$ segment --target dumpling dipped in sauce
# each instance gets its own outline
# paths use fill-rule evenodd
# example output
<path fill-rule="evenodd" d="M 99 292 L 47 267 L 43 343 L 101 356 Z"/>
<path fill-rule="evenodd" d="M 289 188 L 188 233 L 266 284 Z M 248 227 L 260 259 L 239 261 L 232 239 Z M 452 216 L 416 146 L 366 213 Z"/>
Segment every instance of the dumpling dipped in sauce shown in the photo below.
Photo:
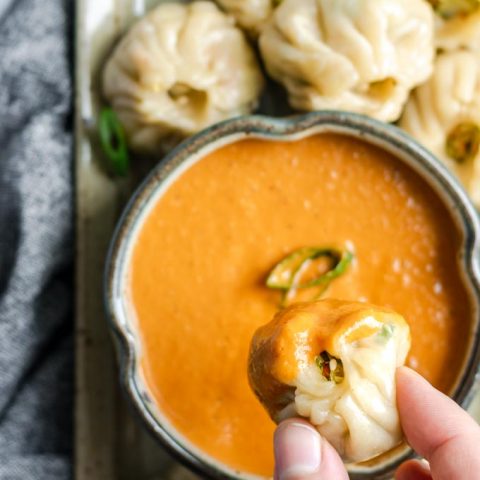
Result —
<path fill-rule="evenodd" d="M 279 311 L 271 322 L 259 328 L 254 335 L 250 348 L 248 370 L 250 384 L 259 399 L 276 423 L 295 415 L 307 418 L 337 450 L 345 462 L 362 462 L 382 454 L 399 444 L 403 437 L 396 404 L 395 370 L 403 364 L 410 348 L 410 329 L 403 317 L 391 310 L 364 303 L 328 299 L 311 302 L 297 303 Z"/>

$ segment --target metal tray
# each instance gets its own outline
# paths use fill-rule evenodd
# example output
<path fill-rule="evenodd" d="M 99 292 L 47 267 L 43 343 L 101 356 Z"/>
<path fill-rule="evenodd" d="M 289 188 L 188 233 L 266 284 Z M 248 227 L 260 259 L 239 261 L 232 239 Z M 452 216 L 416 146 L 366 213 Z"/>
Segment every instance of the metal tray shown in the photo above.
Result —
<path fill-rule="evenodd" d="M 101 64 L 115 42 L 133 20 L 152 3 L 135 0 L 84 0 L 77 2 L 76 21 L 76 203 L 77 262 L 76 283 L 76 379 L 75 408 L 75 479 L 80 480 L 116 480 L 193 479 L 197 478 L 174 462 L 132 417 L 120 392 L 114 354 L 103 309 L 102 284 L 104 260 L 115 223 L 130 194 L 149 168 L 141 163 L 127 180 L 112 179 L 102 166 L 94 132 L 99 100 L 98 78 Z"/>
<path fill-rule="evenodd" d="M 114 353 L 103 308 L 102 281 L 105 256 L 116 221 L 130 194 L 149 168 L 147 164 L 139 163 L 128 179 L 112 179 L 103 168 L 94 132 L 96 113 L 100 102 L 98 85 L 101 64 L 115 42 L 136 17 L 141 16 L 149 7 L 159 4 L 162 0 L 78 0 L 76 9 L 76 202 L 77 262 L 76 285 L 76 396 L 75 419 L 75 480 L 153 480 L 158 479 L 193 480 L 198 478 L 176 463 L 140 426 L 129 411 L 119 387 Z M 480 420 L 480 398 L 476 398 L 470 411 Z M 262 109 L 275 113 L 268 106 L 277 103 L 265 98 Z"/>

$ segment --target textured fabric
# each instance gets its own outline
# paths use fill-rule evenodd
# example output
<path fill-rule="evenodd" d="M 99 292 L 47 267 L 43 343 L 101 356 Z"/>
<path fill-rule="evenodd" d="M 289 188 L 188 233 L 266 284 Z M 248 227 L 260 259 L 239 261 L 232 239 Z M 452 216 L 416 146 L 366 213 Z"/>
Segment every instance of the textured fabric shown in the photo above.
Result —
<path fill-rule="evenodd" d="M 0 479 L 66 479 L 71 477 L 73 364 L 72 265 L 73 244 L 72 211 L 71 58 L 71 29 L 72 5 L 66 0 L 0 0 Z"/>

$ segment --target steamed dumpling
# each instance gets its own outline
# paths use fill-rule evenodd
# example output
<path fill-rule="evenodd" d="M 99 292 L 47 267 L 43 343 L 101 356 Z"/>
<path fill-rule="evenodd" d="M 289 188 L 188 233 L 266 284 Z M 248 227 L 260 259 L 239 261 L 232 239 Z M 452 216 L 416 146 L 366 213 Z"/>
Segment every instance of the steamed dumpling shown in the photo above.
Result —
<path fill-rule="evenodd" d="M 422 0 L 283 0 L 262 32 L 260 38 L 260 50 L 270 75 L 285 86 L 292 106 L 300 110 L 334 109 L 350 110 L 371 116 L 380 120 L 391 121 L 398 119 L 411 89 L 426 80 L 431 73 L 434 54 L 433 37 L 434 14 L 429 5 Z"/>
<path fill-rule="evenodd" d="M 430 2 L 436 6 L 437 13 L 436 24 L 436 44 L 438 48 L 445 50 L 454 50 L 460 48 L 467 48 L 477 52 L 480 48 L 480 0 L 430 0 Z"/>
<path fill-rule="evenodd" d="M 463 47 L 477 52 L 480 48 L 480 9 L 477 9 L 476 12 L 466 16 L 462 16 L 447 20 L 438 19 L 437 24 L 436 45 L 440 48 L 446 50 L 451 50 Z"/>
<path fill-rule="evenodd" d="M 480 52 L 475 54 L 465 50 L 441 53 L 436 60 L 433 76 L 428 81 L 413 92 L 400 122 L 400 126 L 413 136 L 440 158 L 462 181 L 476 205 L 480 206 Z"/>
<path fill-rule="evenodd" d="M 274 421 L 278 422 L 291 416 L 302 416 L 309 420 L 336 449 L 346 462 L 361 462 L 379 455 L 401 443 L 403 437 L 396 404 L 395 372 L 397 367 L 403 365 L 410 347 L 410 330 L 403 317 L 388 309 L 373 306 L 368 304 L 335 300 L 322 300 L 308 303 L 298 303 L 280 311 L 271 322 L 257 330 L 251 344 L 249 359 L 249 380 L 254 391 Z"/>
<path fill-rule="evenodd" d="M 103 92 L 124 125 L 130 147 L 140 151 L 155 152 L 171 146 L 183 138 L 198 131 L 211 124 L 231 117 L 249 113 L 256 105 L 263 86 L 263 77 L 253 51 L 241 31 L 233 23 L 233 19 L 222 12 L 212 2 L 196 2 L 189 5 L 166 3 L 159 6 L 134 25 L 118 45 L 106 65 L 103 76 Z"/>
<path fill-rule="evenodd" d="M 258 35 L 262 27 L 272 14 L 275 7 L 281 0 L 217 0 L 217 2 L 221 7 L 235 18 L 239 25 L 255 35 Z"/>

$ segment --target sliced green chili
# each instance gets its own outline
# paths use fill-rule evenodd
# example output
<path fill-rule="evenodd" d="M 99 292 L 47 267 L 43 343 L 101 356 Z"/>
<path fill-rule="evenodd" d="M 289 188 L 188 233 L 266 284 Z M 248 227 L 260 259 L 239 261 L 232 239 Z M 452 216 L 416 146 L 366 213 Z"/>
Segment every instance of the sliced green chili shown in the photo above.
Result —
<path fill-rule="evenodd" d="M 312 298 L 312 300 L 320 297 L 328 287 L 333 280 L 343 274 L 347 269 L 353 258 L 353 253 L 347 250 L 340 250 L 333 248 L 303 247 L 290 254 L 278 263 L 272 270 L 268 276 L 266 282 L 267 287 L 274 289 L 278 289 L 283 291 L 282 306 L 285 306 L 294 294 L 300 289 L 304 289 L 317 288 L 315 294 Z M 331 260 L 331 267 L 324 273 L 322 273 L 312 279 L 302 283 L 301 278 L 305 271 L 312 262 L 323 257 Z"/>
<path fill-rule="evenodd" d="M 324 256 L 333 260 L 333 267 L 323 274 L 305 283 L 294 285 L 295 288 L 309 288 L 326 284 L 327 285 L 336 278 L 342 275 L 347 269 L 354 257 L 353 253 L 347 250 L 342 251 L 334 249 L 318 249 L 317 253 L 309 259 L 305 260 L 308 262 Z"/>
<path fill-rule="evenodd" d="M 297 250 L 287 256 L 276 265 L 270 273 L 266 281 L 266 285 L 270 288 L 287 290 L 291 288 L 297 273 L 302 267 L 306 261 L 308 261 L 318 257 L 318 253 L 323 250 L 313 247 L 305 247 Z"/>
<path fill-rule="evenodd" d="M 459 164 L 465 163 L 475 158 L 480 150 L 480 126 L 472 122 L 464 122 L 457 125 L 448 135 L 445 148 L 448 156 Z"/>
<path fill-rule="evenodd" d="M 331 355 L 327 351 L 323 351 L 315 358 L 315 362 L 322 374 L 325 379 L 329 381 L 333 381 L 337 384 L 341 383 L 344 378 L 344 373 L 343 364 L 341 360 Z"/>
<path fill-rule="evenodd" d="M 437 13 L 439 15 L 446 19 L 452 18 L 458 16 L 463 16 L 472 13 L 480 7 L 480 0 L 429 0 L 429 2 L 433 7 Z"/>
<path fill-rule="evenodd" d="M 129 158 L 125 133 L 123 128 L 115 112 L 110 108 L 103 108 L 100 113 L 99 122 L 99 134 L 102 148 L 108 159 L 114 173 L 121 176 L 127 175 L 129 164 Z"/>

